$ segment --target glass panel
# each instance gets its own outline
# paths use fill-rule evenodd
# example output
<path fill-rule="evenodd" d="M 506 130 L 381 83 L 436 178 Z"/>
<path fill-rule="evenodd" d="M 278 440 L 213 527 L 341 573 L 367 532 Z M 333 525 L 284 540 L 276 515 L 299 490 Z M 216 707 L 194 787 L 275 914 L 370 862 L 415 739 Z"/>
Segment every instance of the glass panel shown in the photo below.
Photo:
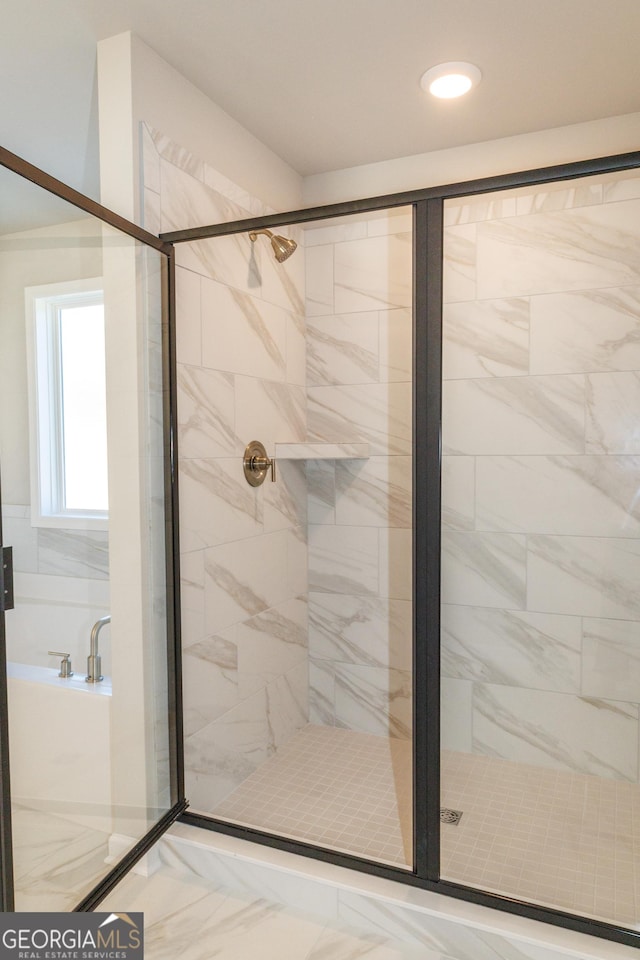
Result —
<path fill-rule="evenodd" d="M 640 453 L 638 425 L 640 394 L 640 175 L 632 171 L 448 202 L 445 209 L 443 404 L 442 703 L 443 807 L 463 812 L 459 824 L 442 823 L 442 873 L 447 879 L 615 923 L 636 926 L 640 917 L 637 852 L 640 811 L 638 732 L 640 605 Z"/>
<path fill-rule="evenodd" d="M 163 256 L 5 170 L 0 170 L 0 467 L 2 474 L 2 522 L 4 543 L 13 546 L 15 574 L 15 609 L 6 613 L 10 747 L 16 902 L 17 910 L 71 910 L 170 807 L 168 742 L 166 601 L 164 523 L 161 272 Z M 33 525 L 32 472 L 46 449 L 29 440 L 39 404 L 29 409 L 28 303 L 32 302 L 34 288 L 68 285 L 72 290 L 98 276 L 104 283 L 104 324 L 80 309 L 62 310 L 63 422 L 59 424 L 69 457 L 71 441 L 82 466 L 95 466 L 104 454 L 92 445 L 96 436 L 104 436 L 106 395 L 108 494 L 108 522 L 55 517 L 50 524 Z M 88 339 L 104 339 L 103 357 L 88 375 L 96 400 L 89 403 L 84 382 L 72 390 L 71 368 L 87 374 Z M 71 506 L 83 507 L 85 494 L 73 495 Z M 105 480 L 95 484 L 98 500 L 105 495 Z"/>
<path fill-rule="evenodd" d="M 178 255 L 190 271 L 178 269 L 179 395 L 186 783 L 192 811 L 404 868 L 413 867 L 412 786 L 412 216 L 409 208 L 276 230 L 299 247 L 284 263 L 277 262 L 268 236 L 234 236 L 187 244 Z M 276 480 L 253 488 L 243 477 L 242 452 L 251 440 L 259 440 L 277 461 Z M 201 299 L 194 301 L 194 272 L 201 276 Z M 193 180 L 194 199 L 203 186 Z"/>

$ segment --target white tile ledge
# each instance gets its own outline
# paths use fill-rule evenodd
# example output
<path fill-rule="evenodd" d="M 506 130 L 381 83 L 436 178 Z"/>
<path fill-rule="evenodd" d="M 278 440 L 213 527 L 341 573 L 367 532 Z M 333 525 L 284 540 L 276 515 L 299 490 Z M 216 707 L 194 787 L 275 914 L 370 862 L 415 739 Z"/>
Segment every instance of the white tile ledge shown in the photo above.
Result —
<path fill-rule="evenodd" d="M 462 901 L 392 881 L 183 824 L 174 824 L 160 841 L 160 858 L 165 864 L 246 892 L 251 889 L 256 894 L 320 916 L 330 922 L 337 920 L 368 928 L 367 932 L 387 935 L 434 948 L 444 939 L 447 943 L 447 955 L 456 948 L 456 960 L 478 960 L 478 956 L 499 960 L 638 960 L 637 949 Z"/>
<path fill-rule="evenodd" d="M 355 459 L 367 459 L 369 455 L 369 444 L 358 442 L 344 443 L 317 443 L 275 443 L 275 460 L 281 459 L 296 460 L 332 460 Z"/>

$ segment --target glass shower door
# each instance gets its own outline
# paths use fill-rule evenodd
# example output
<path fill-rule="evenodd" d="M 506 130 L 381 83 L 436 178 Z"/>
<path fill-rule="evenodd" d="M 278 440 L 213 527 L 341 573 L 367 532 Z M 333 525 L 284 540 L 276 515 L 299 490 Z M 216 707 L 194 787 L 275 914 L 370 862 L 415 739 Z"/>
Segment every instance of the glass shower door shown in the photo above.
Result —
<path fill-rule="evenodd" d="M 442 547 L 442 804 L 461 813 L 460 822 L 442 824 L 442 874 L 445 879 L 626 926 L 637 925 L 640 803 L 638 748 L 640 685 L 640 546 L 638 413 L 640 400 L 640 177 L 632 171 L 445 202 L 444 244 Z"/>
<path fill-rule="evenodd" d="M 175 803 L 170 781 L 165 503 L 163 342 L 165 338 L 163 254 L 2 167 L 0 177 L 0 457 L 3 543 L 13 546 L 15 606 L 3 615 L 2 640 L 6 642 L 11 811 L 16 910 L 69 910 L 78 904 Z"/>

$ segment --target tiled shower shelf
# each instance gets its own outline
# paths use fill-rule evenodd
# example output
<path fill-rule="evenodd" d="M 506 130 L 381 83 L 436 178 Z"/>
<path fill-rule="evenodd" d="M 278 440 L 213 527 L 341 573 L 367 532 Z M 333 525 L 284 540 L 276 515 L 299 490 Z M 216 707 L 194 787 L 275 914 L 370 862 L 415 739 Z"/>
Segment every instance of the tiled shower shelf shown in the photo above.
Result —
<path fill-rule="evenodd" d="M 275 443 L 275 458 L 289 460 L 327 460 L 350 459 L 367 459 L 369 455 L 369 444 L 360 442 L 324 443 Z"/>

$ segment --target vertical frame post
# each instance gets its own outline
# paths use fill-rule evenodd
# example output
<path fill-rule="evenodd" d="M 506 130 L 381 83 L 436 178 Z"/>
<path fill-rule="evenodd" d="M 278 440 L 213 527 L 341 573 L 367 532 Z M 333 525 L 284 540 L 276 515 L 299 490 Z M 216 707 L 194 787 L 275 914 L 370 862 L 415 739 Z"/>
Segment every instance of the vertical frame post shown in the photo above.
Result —
<path fill-rule="evenodd" d="M 440 861 L 440 488 L 441 430 L 442 248 L 443 201 L 436 198 L 416 202 L 414 206 L 414 566 L 414 805 L 415 871 L 418 877 L 434 882 L 439 879 Z"/>

